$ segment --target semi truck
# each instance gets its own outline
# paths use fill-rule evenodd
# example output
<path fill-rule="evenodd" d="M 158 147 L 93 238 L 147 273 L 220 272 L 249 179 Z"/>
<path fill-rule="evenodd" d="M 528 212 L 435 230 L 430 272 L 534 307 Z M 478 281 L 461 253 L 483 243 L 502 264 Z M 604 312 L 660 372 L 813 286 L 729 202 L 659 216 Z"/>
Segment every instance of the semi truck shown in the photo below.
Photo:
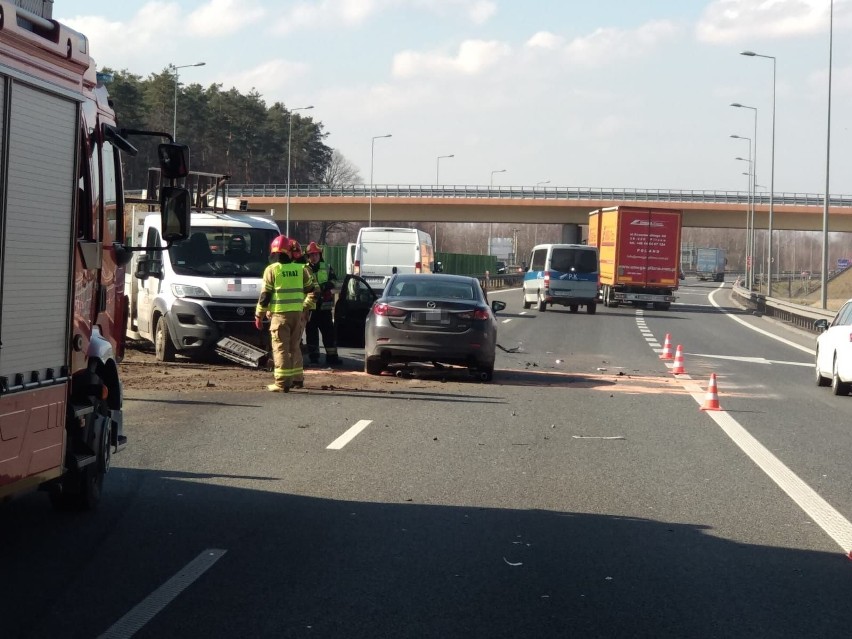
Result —
<path fill-rule="evenodd" d="M 721 248 L 696 248 L 696 274 L 699 279 L 703 281 L 710 280 L 717 282 L 724 282 L 725 270 L 727 262 L 726 254 L 726 250 Z"/>
<path fill-rule="evenodd" d="M 128 442 L 123 429 L 123 398 L 118 365 L 123 355 L 127 302 L 124 289 L 124 272 L 132 253 L 123 242 L 124 193 L 120 152 L 136 153 L 128 137 L 146 134 L 170 140 L 157 148 L 169 185 L 163 188 L 161 206 L 170 241 L 184 239 L 189 193 L 173 181 L 188 164 L 188 151 L 167 134 L 119 129 L 109 98 L 89 54 L 87 37 L 51 19 L 52 2 L 0 2 L 0 277 L 0 501 L 40 488 L 47 491 L 56 507 L 88 509 L 98 504 L 112 455 Z"/>
<path fill-rule="evenodd" d="M 652 304 L 655 309 L 666 310 L 675 299 L 675 293 L 678 288 L 682 221 L 682 210 L 631 206 L 616 206 L 597 210 L 589 214 L 589 244 L 599 247 L 600 266 L 600 295 L 603 304 L 608 307 L 615 307 L 622 303 L 641 305 Z"/>
<path fill-rule="evenodd" d="M 186 182 L 192 194 L 191 234 L 186 241 L 173 244 L 165 251 L 160 215 L 150 212 L 157 201 L 157 168 L 149 171 L 148 188 L 141 198 L 131 200 L 137 207 L 128 218 L 128 241 L 141 249 L 126 276 L 129 304 L 127 331 L 128 338 L 153 342 L 157 361 L 172 362 L 178 353 L 197 359 L 207 359 L 214 353 L 253 367 L 259 366 L 267 351 L 267 331 L 257 331 L 254 325 L 254 311 L 262 286 L 263 271 L 269 263 L 269 251 L 272 240 L 279 235 L 279 227 L 270 217 L 246 211 L 245 203 L 226 195 L 229 176 L 190 171 Z"/>

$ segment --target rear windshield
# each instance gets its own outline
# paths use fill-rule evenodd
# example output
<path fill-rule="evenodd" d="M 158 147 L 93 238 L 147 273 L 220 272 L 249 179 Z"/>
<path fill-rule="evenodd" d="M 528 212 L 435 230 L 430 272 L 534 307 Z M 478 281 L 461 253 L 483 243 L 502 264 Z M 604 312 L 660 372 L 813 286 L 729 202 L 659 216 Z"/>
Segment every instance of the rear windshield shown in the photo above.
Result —
<path fill-rule="evenodd" d="M 387 297 L 420 297 L 471 300 L 476 299 L 475 292 L 472 285 L 464 282 L 457 282 L 447 281 L 443 282 L 435 281 L 423 281 L 417 282 L 410 280 L 396 280 L 387 293 Z"/>
<path fill-rule="evenodd" d="M 598 263 L 596 251 L 589 249 L 563 248 L 554 248 L 552 252 L 550 269 L 559 272 L 593 273 L 598 271 Z"/>

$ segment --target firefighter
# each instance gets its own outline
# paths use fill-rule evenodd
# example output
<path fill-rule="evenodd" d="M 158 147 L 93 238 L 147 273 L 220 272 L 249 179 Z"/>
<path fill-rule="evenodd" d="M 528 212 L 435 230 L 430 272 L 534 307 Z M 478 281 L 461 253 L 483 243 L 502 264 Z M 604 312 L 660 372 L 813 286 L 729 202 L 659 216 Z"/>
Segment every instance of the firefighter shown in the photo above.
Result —
<path fill-rule="evenodd" d="M 313 272 L 308 265 L 308 261 L 299 242 L 294 239 L 290 240 L 291 257 L 294 263 L 298 263 L 303 265 L 306 271 L 310 274 L 314 281 L 314 295 L 307 304 L 302 314 L 300 332 L 300 352 L 303 356 L 307 349 L 304 340 L 304 336 L 305 328 L 313 311 L 316 307 L 316 300 L 319 294 L 319 290 Z"/>
<path fill-rule="evenodd" d="M 274 383 L 267 386 L 268 390 L 275 392 L 288 392 L 292 388 L 303 388 L 304 382 L 302 356 L 299 347 L 301 335 L 301 318 L 305 307 L 312 302 L 314 295 L 314 280 L 305 267 L 292 262 L 290 250 L 290 239 L 280 234 L 272 241 L 270 251 L 273 261 L 265 270 L 263 276 L 263 288 L 256 307 L 255 325 L 258 330 L 262 330 L 264 316 L 270 316 L 270 329 L 274 362 Z"/>
<path fill-rule="evenodd" d="M 306 327 L 306 337 L 310 363 L 318 363 L 320 354 L 319 343 L 319 336 L 321 332 L 325 353 L 325 359 L 327 366 L 336 365 L 341 363 L 336 347 L 335 332 L 333 321 L 333 311 L 334 301 L 333 290 L 336 277 L 332 267 L 322 259 L 322 252 L 316 242 L 310 242 L 306 250 L 309 264 L 319 288 L 319 297 L 318 308 L 312 312 Z"/>

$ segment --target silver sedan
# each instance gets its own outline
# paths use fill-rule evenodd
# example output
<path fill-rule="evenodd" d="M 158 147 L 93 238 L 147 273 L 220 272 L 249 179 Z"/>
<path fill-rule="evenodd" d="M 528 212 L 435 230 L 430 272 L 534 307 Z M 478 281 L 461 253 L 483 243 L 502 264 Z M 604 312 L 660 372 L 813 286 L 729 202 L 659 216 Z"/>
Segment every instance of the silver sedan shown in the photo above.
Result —
<path fill-rule="evenodd" d="M 365 372 L 376 376 L 393 363 L 426 362 L 464 366 L 484 381 L 492 380 L 495 357 L 497 323 L 494 315 L 505 308 L 505 302 L 495 301 L 489 305 L 478 280 L 471 277 L 441 274 L 397 274 L 390 279 L 381 296 L 373 305 L 366 319 L 365 334 Z"/>

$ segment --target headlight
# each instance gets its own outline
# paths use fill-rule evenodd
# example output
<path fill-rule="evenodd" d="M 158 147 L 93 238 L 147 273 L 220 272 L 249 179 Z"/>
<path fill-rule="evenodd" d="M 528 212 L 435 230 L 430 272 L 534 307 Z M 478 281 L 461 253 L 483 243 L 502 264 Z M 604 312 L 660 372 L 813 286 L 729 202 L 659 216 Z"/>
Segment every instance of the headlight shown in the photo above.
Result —
<path fill-rule="evenodd" d="M 179 298 L 187 297 L 202 298 L 210 297 L 209 293 L 204 289 L 200 287 L 192 285 L 172 284 L 171 288 L 174 295 Z"/>

